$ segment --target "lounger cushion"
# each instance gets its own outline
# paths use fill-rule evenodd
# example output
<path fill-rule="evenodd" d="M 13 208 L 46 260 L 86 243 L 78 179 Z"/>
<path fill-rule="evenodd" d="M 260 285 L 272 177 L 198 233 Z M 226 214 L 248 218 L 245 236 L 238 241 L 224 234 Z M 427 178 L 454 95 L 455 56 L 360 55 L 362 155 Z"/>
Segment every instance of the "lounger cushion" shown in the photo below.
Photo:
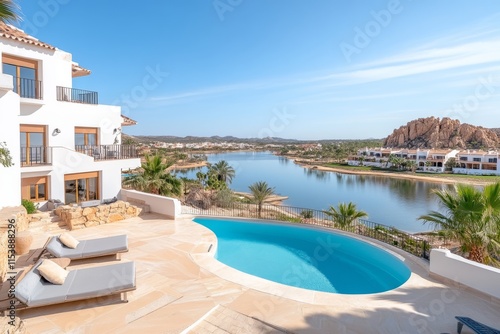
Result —
<path fill-rule="evenodd" d="M 25 304 L 31 307 L 65 302 L 67 293 L 70 287 L 76 273 L 76 271 L 70 271 L 63 285 L 58 285 L 50 283 L 43 278 L 38 270 L 38 266 L 43 262 L 39 261 L 26 275 L 18 284 L 15 292 L 16 298 Z"/>
<path fill-rule="evenodd" d="M 123 262 L 112 265 L 89 268 L 79 271 L 78 275 L 76 275 L 67 296 L 68 301 L 82 299 L 97 297 L 111 294 L 114 291 L 128 290 L 133 288 L 135 285 L 135 262 Z"/>
<path fill-rule="evenodd" d="M 69 272 L 67 271 L 55 263 L 45 258 L 42 263 L 38 268 L 41 275 L 48 281 L 53 284 L 61 285 L 65 283 L 64 282 Z"/>
<path fill-rule="evenodd" d="M 72 259 L 78 259 L 101 256 L 114 254 L 122 252 L 128 251 L 128 242 L 127 235 L 117 235 L 119 236 L 114 236 L 96 239 L 86 240 L 80 240 L 76 248 L 72 249 L 62 244 L 58 237 L 52 237 L 52 238 L 47 245 L 46 248 L 54 257 L 64 257 Z"/>
<path fill-rule="evenodd" d="M 16 286 L 15 291 L 16 298 L 22 302 L 22 303 L 27 304 L 29 300 L 31 293 L 37 289 L 40 285 L 40 280 L 41 282 L 40 276 L 32 271 L 29 271 Z"/>
<path fill-rule="evenodd" d="M 134 262 L 121 262 L 117 264 L 101 266 L 97 267 L 76 269 L 69 272 L 64 284 L 60 285 L 51 284 L 45 280 L 37 269 L 41 262 L 40 260 L 26 275 L 18 284 L 15 292 L 16 298 L 28 306 L 33 307 L 60 303 L 90 298 L 108 295 L 126 290 L 133 290 L 135 287 L 135 266 Z"/>
<path fill-rule="evenodd" d="M 116 253 L 128 251 L 128 242 L 127 235 L 118 235 L 104 238 L 85 240 L 85 243 L 83 249 L 82 257 L 93 257 L 100 256 L 106 254 L 116 254 Z"/>
<path fill-rule="evenodd" d="M 67 233 L 63 233 L 59 236 L 59 240 L 66 246 L 72 249 L 74 249 L 78 246 L 79 242 L 79 241 L 69 234 Z"/>

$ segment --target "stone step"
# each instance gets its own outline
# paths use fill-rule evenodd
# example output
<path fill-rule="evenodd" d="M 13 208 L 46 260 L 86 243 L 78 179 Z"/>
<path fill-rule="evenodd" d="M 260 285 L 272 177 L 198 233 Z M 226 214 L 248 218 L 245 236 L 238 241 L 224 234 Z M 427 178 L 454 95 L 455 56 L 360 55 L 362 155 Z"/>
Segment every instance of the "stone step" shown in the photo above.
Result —
<path fill-rule="evenodd" d="M 136 207 L 137 205 L 137 207 L 142 209 L 141 213 L 138 215 L 140 216 L 144 215 L 142 214 L 150 213 L 150 206 L 146 204 L 134 204 Z"/>
<path fill-rule="evenodd" d="M 37 232 L 43 232 L 55 230 L 59 230 L 64 231 L 66 228 L 65 223 L 61 221 L 60 217 L 59 217 L 51 212 L 40 212 L 32 215 L 32 220 L 29 224 L 29 230 Z"/>
<path fill-rule="evenodd" d="M 54 235 L 59 234 L 66 232 L 68 232 L 68 229 L 63 227 L 61 227 L 57 225 L 53 225 L 49 226 L 46 226 L 46 227 L 43 231 Z"/>
<path fill-rule="evenodd" d="M 29 217 L 31 221 L 35 221 L 45 219 L 49 219 L 51 216 L 51 212 L 47 212 L 49 211 L 45 212 L 37 212 L 30 215 L 29 216 Z"/>

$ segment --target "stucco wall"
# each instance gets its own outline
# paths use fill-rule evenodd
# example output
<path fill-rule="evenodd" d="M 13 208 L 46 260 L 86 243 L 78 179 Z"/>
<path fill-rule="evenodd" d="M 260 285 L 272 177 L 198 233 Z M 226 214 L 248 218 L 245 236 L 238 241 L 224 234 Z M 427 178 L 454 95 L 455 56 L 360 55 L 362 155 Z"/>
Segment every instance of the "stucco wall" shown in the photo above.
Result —
<path fill-rule="evenodd" d="M 12 83 L 12 77 L 4 74 L 0 74 L 0 109 L 1 113 L 0 124 L 0 142 L 5 142 L 11 154 L 14 165 L 10 167 L 4 167 L 0 164 L 0 183 L 1 187 L 0 196 L 0 208 L 10 206 L 19 206 L 21 202 L 20 163 L 20 146 L 19 125 L 20 101 L 19 96 L 11 91 Z"/>
<path fill-rule="evenodd" d="M 42 80 L 42 88 L 44 100 L 56 100 L 56 86 L 68 87 L 72 87 L 72 55 L 61 50 L 51 50 L 41 47 L 29 46 L 25 43 L 11 40 L 3 40 L 1 46 L 1 52 L 7 54 L 38 61 L 38 80 Z"/>
<path fill-rule="evenodd" d="M 500 175 L 500 170 L 493 170 L 475 169 L 457 168 L 453 168 L 453 173 L 463 174 L 474 175 Z M 498 164 L 497 168 L 499 168 L 500 164 Z"/>
<path fill-rule="evenodd" d="M 131 190 L 121 189 L 121 199 L 125 201 L 129 201 L 135 199 L 141 201 L 143 201 L 150 206 L 150 210 L 153 212 L 165 215 L 171 218 L 178 217 L 181 213 L 181 204 L 178 199 L 136 191 L 137 190 Z"/>
<path fill-rule="evenodd" d="M 0 183 L 5 191 L 0 192 L 0 207 L 20 205 L 21 199 L 21 178 L 49 176 L 49 198 L 64 200 L 64 174 L 98 171 L 101 177 L 100 192 L 101 199 L 120 197 L 121 181 L 121 170 L 140 166 L 140 159 L 94 161 L 93 157 L 75 152 L 75 127 L 91 127 L 98 128 L 98 141 L 100 145 L 121 144 L 121 135 L 115 129 L 121 128 L 121 108 L 117 106 L 103 105 L 94 105 L 57 101 L 57 86 L 73 88 L 72 67 L 72 54 L 59 50 L 51 50 L 41 47 L 33 46 L 12 40 L 2 39 L 0 43 L 0 55 L 7 54 L 38 61 L 38 80 L 42 81 L 43 98 L 41 100 L 21 98 L 12 91 L 12 77 L 1 73 L 2 69 L 0 66 L 0 111 L 2 112 L 0 126 L 0 141 L 6 141 L 11 152 L 15 166 L 8 168 L 0 167 Z M 43 166 L 32 166 L 20 168 L 20 124 L 46 125 L 46 144 L 52 164 Z M 74 88 L 78 88 L 78 82 L 86 79 L 76 79 Z M 59 131 L 55 134 L 56 127 Z"/>
<path fill-rule="evenodd" d="M 488 266 L 472 261 L 466 259 L 460 256 L 453 254 L 448 249 L 432 249 L 430 255 L 430 272 L 463 285 L 467 286 L 496 298 L 500 299 L 500 269 Z"/>

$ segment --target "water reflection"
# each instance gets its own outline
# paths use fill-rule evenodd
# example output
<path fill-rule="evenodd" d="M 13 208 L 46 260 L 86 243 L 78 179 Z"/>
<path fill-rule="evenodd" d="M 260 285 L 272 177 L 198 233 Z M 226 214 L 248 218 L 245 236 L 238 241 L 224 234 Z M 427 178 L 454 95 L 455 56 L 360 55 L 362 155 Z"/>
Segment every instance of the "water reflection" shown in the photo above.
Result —
<path fill-rule="evenodd" d="M 432 228 L 428 225 L 424 225 L 416 218 L 431 211 L 439 209 L 436 197 L 432 192 L 436 189 L 453 189 L 453 185 L 379 176 L 335 173 L 303 168 L 282 157 L 278 157 L 266 152 L 232 152 L 225 154 L 208 155 L 208 162 L 213 163 L 225 159 L 232 167 L 237 166 L 236 176 L 230 186 L 234 191 L 248 191 L 248 186 L 257 181 L 265 181 L 271 186 L 275 188 L 275 192 L 290 197 L 284 203 L 285 205 L 322 210 L 326 209 L 331 205 L 336 205 L 340 202 L 347 202 L 351 201 L 357 204 L 358 208 L 365 211 L 369 214 L 369 220 L 379 223 L 393 226 L 411 232 L 425 231 Z M 181 176 L 196 179 L 196 172 L 206 170 L 197 168 L 182 172 Z"/>
<path fill-rule="evenodd" d="M 280 164 L 282 164 L 286 165 L 290 163 L 290 160 L 287 158 L 280 156 L 278 156 L 278 162 L 279 160 Z"/>
<path fill-rule="evenodd" d="M 316 169 L 303 168 L 304 174 L 308 177 L 313 177 L 321 181 L 326 181 L 330 179 L 332 173 L 318 170 Z"/>

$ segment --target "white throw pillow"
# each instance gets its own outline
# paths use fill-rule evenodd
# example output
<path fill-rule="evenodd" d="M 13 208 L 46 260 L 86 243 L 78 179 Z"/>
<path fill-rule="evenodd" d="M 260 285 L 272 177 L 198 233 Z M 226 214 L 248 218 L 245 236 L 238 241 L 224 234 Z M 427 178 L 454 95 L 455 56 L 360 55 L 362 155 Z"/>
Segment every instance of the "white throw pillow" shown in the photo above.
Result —
<path fill-rule="evenodd" d="M 78 246 L 79 242 L 79 241 L 69 234 L 67 233 L 63 233 L 59 236 L 59 240 L 66 246 L 70 248 L 74 249 Z"/>
<path fill-rule="evenodd" d="M 68 271 L 62 268 L 55 263 L 47 259 L 44 259 L 41 265 L 40 264 L 37 268 L 41 275 L 48 281 L 53 284 L 61 285 L 65 283 L 64 282 L 68 274 Z"/>

